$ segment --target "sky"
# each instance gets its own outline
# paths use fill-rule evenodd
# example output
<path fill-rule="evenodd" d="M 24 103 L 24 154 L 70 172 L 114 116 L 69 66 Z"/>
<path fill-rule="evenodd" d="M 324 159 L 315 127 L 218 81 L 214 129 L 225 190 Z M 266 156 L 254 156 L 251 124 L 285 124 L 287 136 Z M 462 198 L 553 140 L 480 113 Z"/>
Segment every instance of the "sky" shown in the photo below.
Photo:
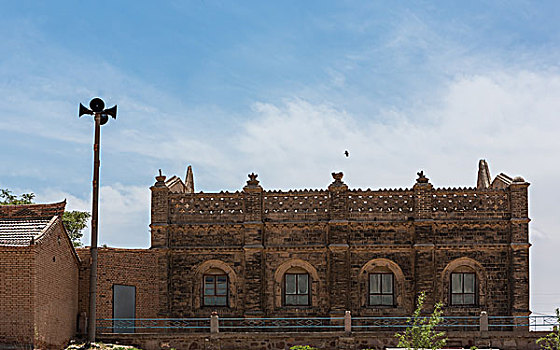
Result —
<path fill-rule="evenodd" d="M 102 127 L 102 138 L 99 243 L 119 247 L 149 247 L 150 187 L 159 168 L 168 176 L 177 175 L 184 178 L 187 165 L 193 165 L 196 191 L 241 190 L 250 172 L 257 173 L 264 189 L 327 188 L 333 171 L 344 171 L 344 181 L 352 188 L 412 187 L 418 170 L 424 170 L 434 187 L 475 186 L 479 158 L 488 160 L 492 177 L 502 172 L 530 181 L 531 305 L 534 314 L 551 314 L 560 304 L 560 282 L 557 255 L 560 251 L 560 215 L 556 214 L 560 188 L 560 118 L 560 2 L 556 1 L 245 1 L 239 2 L 214 0 L 141 2 L 125 1 L 0 1 L 0 188 L 8 188 L 17 194 L 35 192 L 37 202 L 68 201 L 67 210 L 91 210 L 93 121 L 88 115 L 78 119 L 78 103 L 88 104 L 92 97 L 103 97 L 107 106 L 118 105 L 118 117 Z M 88 229 L 82 242 L 89 244 Z"/>

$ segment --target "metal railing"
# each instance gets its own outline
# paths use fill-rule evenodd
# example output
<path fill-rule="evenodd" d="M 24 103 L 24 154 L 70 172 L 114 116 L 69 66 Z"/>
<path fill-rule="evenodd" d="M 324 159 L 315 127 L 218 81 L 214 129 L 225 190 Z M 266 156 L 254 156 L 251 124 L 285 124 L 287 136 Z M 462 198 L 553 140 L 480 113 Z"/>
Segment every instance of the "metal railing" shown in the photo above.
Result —
<path fill-rule="evenodd" d="M 97 328 L 100 333 L 140 333 L 160 332 L 164 330 L 183 330 L 205 332 L 209 331 L 211 318 L 113 318 L 109 319 L 97 319 Z"/>
<path fill-rule="evenodd" d="M 349 332 L 372 331 L 400 331 L 411 326 L 412 321 L 410 317 L 352 317 L 348 310 L 343 317 L 319 317 L 249 318 L 219 317 L 215 312 L 209 318 L 110 318 L 97 320 L 97 328 L 100 333 L 153 333 L 176 332 L 208 332 L 212 333 L 223 332 L 329 332 L 338 331 Z M 546 331 L 559 326 L 557 316 L 489 316 L 483 311 L 480 316 L 444 316 L 436 329 L 448 331 L 511 331 L 524 329 L 533 331 L 540 330 Z M 430 318 L 428 317 L 420 317 L 421 322 Z"/>
<path fill-rule="evenodd" d="M 352 317 L 352 329 L 361 330 L 388 330 L 411 327 L 410 317 Z M 441 321 L 436 328 L 444 328 L 450 330 L 478 330 L 480 327 L 480 317 L 476 316 L 448 316 L 444 317 L 441 317 Z M 430 317 L 419 317 L 418 319 L 421 323 L 430 319 Z"/>
<path fill-rule="evenodd" d="M 506 330 L 513 327 L 527 327 L 531 330 L 535 331 L 540 330 L 550 330 L 554 327 L 560 327 L 558 320 L 556 316 L 548 315 L 541 315 L 539 316 L 488 316 L 489 322 L 488 326 L 490 330 L 499 330 L 503 329 Z"/>
<path fill-rule="evenodd" d="M 219 330 L 228 332 L 237 331 L 283 331 L 297 332 L 300 331 L 329 331 L 344 330 L 343 317 L 336 318 L 324 317 L 311 317 L 307 318 L 219 318 Z"/>

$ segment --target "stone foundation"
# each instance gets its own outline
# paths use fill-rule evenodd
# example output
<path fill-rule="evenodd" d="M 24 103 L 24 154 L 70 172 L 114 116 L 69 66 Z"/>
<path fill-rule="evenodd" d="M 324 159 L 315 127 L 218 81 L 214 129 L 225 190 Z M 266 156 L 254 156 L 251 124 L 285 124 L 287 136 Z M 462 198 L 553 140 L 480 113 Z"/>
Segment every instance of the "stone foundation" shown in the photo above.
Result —
<path fill-rule="evenodd" d="M 261 332 L 240 333 L 225 333 L 211 334 L 207 333 L 195 334 L 121 334 L 99 335 L 98 340 L 105 342 L 134 345 L 145 350 L 173 349 L 182 350 L 263 350 L 288 349 L 295 345 L 309 345 L 324 350 L 344 349 L 348 350 L 371 349 L 385 349 L 385 347 L 395 347 L 397 343 L 393 332 L 368 332 L 352 333 L 336 332 L 314 333 L 273 333 Z M 502 350 L 535 350 L 539 348 L 535 343 L 536 339 L 545 336 L 548 332 L 488 332 L 484 333 L 476 332 L 449 332 L 447 345 L 451 347 L 462 347 L 468 349 L 473 346 L 481 348 L 496 348 Z"/>

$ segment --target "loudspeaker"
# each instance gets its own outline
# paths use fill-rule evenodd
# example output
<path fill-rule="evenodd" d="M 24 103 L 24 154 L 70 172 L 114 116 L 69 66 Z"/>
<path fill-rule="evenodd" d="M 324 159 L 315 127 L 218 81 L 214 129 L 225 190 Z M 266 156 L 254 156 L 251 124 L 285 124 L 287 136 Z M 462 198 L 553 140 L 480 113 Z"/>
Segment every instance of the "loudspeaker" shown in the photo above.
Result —
<path fill-rule="evenodd" d="M 100 125 L 102 125 L 106 124 L 109 118 L 108 117 L 106 114 L 101 114 L 100 117 Z"/>
<path fill-rule="evenodd" d="M 115 119 L 116 119 L 117 109 L 117 105 L 114 106 L 103 111 L 103 114 L 109 115 L 110 116 Z"/>
<path fill-rule="evenodd" d="M 93 111 L 84 106 L 80 103 L 79 110 L 79 117 L 80 117 L 85 114 L 93 115 Z"/>
<path fill-rule="evenodd" d="M 102 112 L 105 106 L 104 101 L 99 98 L 95 98 L 90 101 L 90 107 L 93 112 Z"/>

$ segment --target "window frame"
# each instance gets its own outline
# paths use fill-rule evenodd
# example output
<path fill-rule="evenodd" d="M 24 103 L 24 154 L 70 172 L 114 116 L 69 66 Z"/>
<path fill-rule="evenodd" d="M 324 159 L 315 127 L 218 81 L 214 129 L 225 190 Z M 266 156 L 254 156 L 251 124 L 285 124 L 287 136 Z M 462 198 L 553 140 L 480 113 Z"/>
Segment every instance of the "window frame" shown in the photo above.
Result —
<path fill-rule="evenodd" d="M 367 305 L 371 307 L 395 307 L 396 303 L 395 302 L 395 276 L 393 272 L 370 272 L 368 275 L 367 284 L 368 288 L 367 301 Z M 372 304 L 370 300 L 371 300 L 370 296 L 380 296 L 382 301 L 384 295 L 391 295 L 392 300 L 392 304 Z M 371 275 L 380 275 L 380 293 L 373 293 L 371 290 Z M 383 275 L 391 275 L 391 281 L 392 289 L 391 287 L 392 293 L 383 293 Z"/>
<path fill-rule="evenodd" d="M 225 273 L 220 274 L 204 274 L 202 280 L 202 304 L 201 302 L 202 307 L 229 307 L 229 276 Z M 218 287 L 217 289 L 218 280 L 217 282 L 218 277 L 225 277 L 226 289 L 225 295 L 218 294 Z M 221 297 L 225 297 L 225 304 L 206 304 L 206 297 L 215 297 L 213 298 Z M 214 294 L 206 294 L 206 280 L 207 276 L 213 278 L 214 290 L 213 288 Z"/>
<path fill-rule="evenodd" d="M 288 272 L 284 274 L 283 279 L 282 293 L 283 295 L 283 302 L 284 306 L 291 307 L 308 307 L 312 305 L 311 300 L 311 283 L 310 274 L 307 272 Z M 295 288 L 296 294 L 289 294 L 286 292 L 287 286 L 287 275 L 296 275 L 295 281 L 296 283 Z M 301 304 L 287 303 L 287 295 L 294 296 L 300 296 L 307 295 L 307 304 Z M 299 277 L 297 277 L 302 275 L 307 276 L 307 293 L 303 294 L 298 293 L 299 289 Z"/>
<path fill-rule="evenodd" d="M 449 305 L 457 307 L 474 307 L 478 305 L 477 300 L 478 302 L 478 281 L 476 273 L 471 271 L 458 271 L 450 273 L 449 282 Z M 462 275 L 461 280 L 461 293 L 453 293 L 453 275 Z M 465 280 L 464 276 L 468 274 L 473 276 L 474 283 L 473 288 L 473 292 L 465 292 Z M 464 303 L 465 295 L 473 295 L 473 303 Z M 453 296 L 455 295 L 460 295 L 463 302 L 461 303 L 455 303 Z"/>

